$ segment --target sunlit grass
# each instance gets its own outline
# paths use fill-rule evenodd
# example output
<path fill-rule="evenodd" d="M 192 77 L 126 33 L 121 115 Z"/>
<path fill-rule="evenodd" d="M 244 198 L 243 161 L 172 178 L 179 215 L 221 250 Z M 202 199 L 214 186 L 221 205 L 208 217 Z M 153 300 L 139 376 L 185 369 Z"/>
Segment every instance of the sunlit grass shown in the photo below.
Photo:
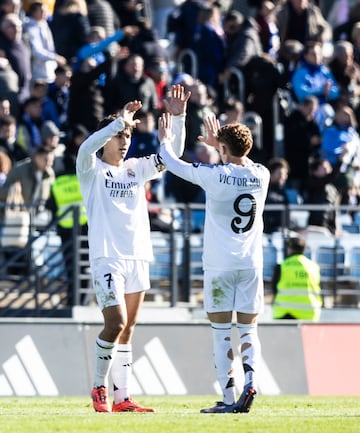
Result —
<path fill-rule="evenodd" d="M 100 414 L 93 411 L 90 399 L 85 397 L 37 398 L 0 398 L 0 433 L 49 433 L 53 432 L 72 433 L 110 433 L 114 432 L 125 433 L 245 433 L 360 433 L 360 397 L 350 397 L 268 396 L 257 396 L 250 414 L 199 414 L 199 408 L 212 406 L 215 401 L 213 396 L 184 396 L 150 397 L 136 397 L 141 404 L 155 406 L 157 413 L 134 413 Z"/>

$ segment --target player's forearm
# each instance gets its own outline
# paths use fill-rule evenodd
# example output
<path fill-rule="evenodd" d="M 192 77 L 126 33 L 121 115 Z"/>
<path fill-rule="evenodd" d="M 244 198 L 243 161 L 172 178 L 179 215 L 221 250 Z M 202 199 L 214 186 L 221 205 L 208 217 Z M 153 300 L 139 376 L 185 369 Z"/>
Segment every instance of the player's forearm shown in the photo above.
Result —
<path fill-rule="evenodd" d="M 173 142 L 172 147 L 176 156 L 180 157 L 183 154 L 185 146 L 185 114 L 181 114 L 179 115 L 173 116 L 172 128 L 172 132 L 175 137 L 174 141 Z"/>
<path fill-rule="evenodd" d="M 186 180 L 192 181 L 193 178 L 192 173 L 192 165 L 181 160 L 177 156 L 174 151 L 170 142 L 162 142 L 160 149 L 160 156 L 162 161 L 167 169 L 176 175 Z"/>
<path fill-rule="evenodd" d="M 86 171 L 93 166 L 96 156 L 96 152 L 100 149 L 115 135 L 123 130 L 125 125 L 124 120 L 120 117 L 119 117 L 106 126 L 90 135 L 81 145 L 79 149 L 77 160 L 77 166 L 80 171 Z"/>

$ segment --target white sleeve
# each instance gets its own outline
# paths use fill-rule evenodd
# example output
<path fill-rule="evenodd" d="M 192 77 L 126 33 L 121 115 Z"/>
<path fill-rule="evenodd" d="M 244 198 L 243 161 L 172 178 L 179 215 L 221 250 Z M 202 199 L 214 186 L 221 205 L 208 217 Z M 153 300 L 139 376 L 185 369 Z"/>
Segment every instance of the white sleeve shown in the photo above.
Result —
<path fill-rule="evenodd" d="M 125 126 L 124 120 L 120 117 L 119 117 L 106 126 L 90 135 L 80 146 L 77 157 L 76 165 L 77 173 L 83 173 L 89 171 L 95 167 L 96 159 L 96 152 L 100 149 L 114 136 L 119 132 L 123 130 Z"/>
<path fill-rule="evenodd" d="M 204 190 L 208 183 L 207 181 L 211 175 L 211 170 L 208 166 L 200 164 L 196 164 L 188 163 L 184 161 L 179 159 L 175 154 L 173 148 L 169 142 L 163 142 L 160 148 L 160 156 L 163 163 L 169 171 L 178 176 L 192 183 L 201 186 Z"/>
<path fill-rule="evenodd" d="M 175 155 L 180 156 L 182 156 L 184 151 L 185 145 L 185 118 L 185 114 L 180 114 L 182 115 L 173 116 L 172 132 L 175 137 L 175 139 L 172 145 Z"/>

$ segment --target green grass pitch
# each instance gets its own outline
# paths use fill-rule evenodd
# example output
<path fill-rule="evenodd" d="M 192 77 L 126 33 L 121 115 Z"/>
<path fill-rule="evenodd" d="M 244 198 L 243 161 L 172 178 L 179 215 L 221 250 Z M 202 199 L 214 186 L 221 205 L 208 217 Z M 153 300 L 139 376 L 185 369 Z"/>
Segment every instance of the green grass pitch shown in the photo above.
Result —
<path fill-rule="evenodd" d="M 360 396 L 352 397 L 268 396 L 258 396 L 255 400 L 251 411 L 247 414 L 200 414 L 198 409 L 212 406 L 215 400 L 213 396 L 164 396 L 160 397 L 140 396 L 135 398 L 139 403 L 156 408 L 157 413 L 136 413 L 100 414 L 93 411 L 90 398 L 82 397 L 39 398 L 35 397 L 0 397 L 0 433 L 110 433 L 114 432 L 123 433 L 291 433 L 360 433 Z"/>

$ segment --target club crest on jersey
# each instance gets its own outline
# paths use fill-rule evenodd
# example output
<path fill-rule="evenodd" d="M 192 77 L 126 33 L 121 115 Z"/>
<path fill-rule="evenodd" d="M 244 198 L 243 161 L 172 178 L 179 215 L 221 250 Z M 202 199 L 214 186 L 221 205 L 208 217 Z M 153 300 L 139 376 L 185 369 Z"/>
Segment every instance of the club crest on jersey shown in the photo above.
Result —
<path fill-rule="evenodd" d="M 127 173 L 128 177 L 135 177 L 135 172 L 131 169 L 127 169 Z"/>
<path fill-rule="evenodd" d="M 164 164 L 160 155 L 158 154 L 157 154 L 154 159 L 156 168 L 157 168 L 158 172 L 161 172 L 165 170 L 166 168 Z"/>

